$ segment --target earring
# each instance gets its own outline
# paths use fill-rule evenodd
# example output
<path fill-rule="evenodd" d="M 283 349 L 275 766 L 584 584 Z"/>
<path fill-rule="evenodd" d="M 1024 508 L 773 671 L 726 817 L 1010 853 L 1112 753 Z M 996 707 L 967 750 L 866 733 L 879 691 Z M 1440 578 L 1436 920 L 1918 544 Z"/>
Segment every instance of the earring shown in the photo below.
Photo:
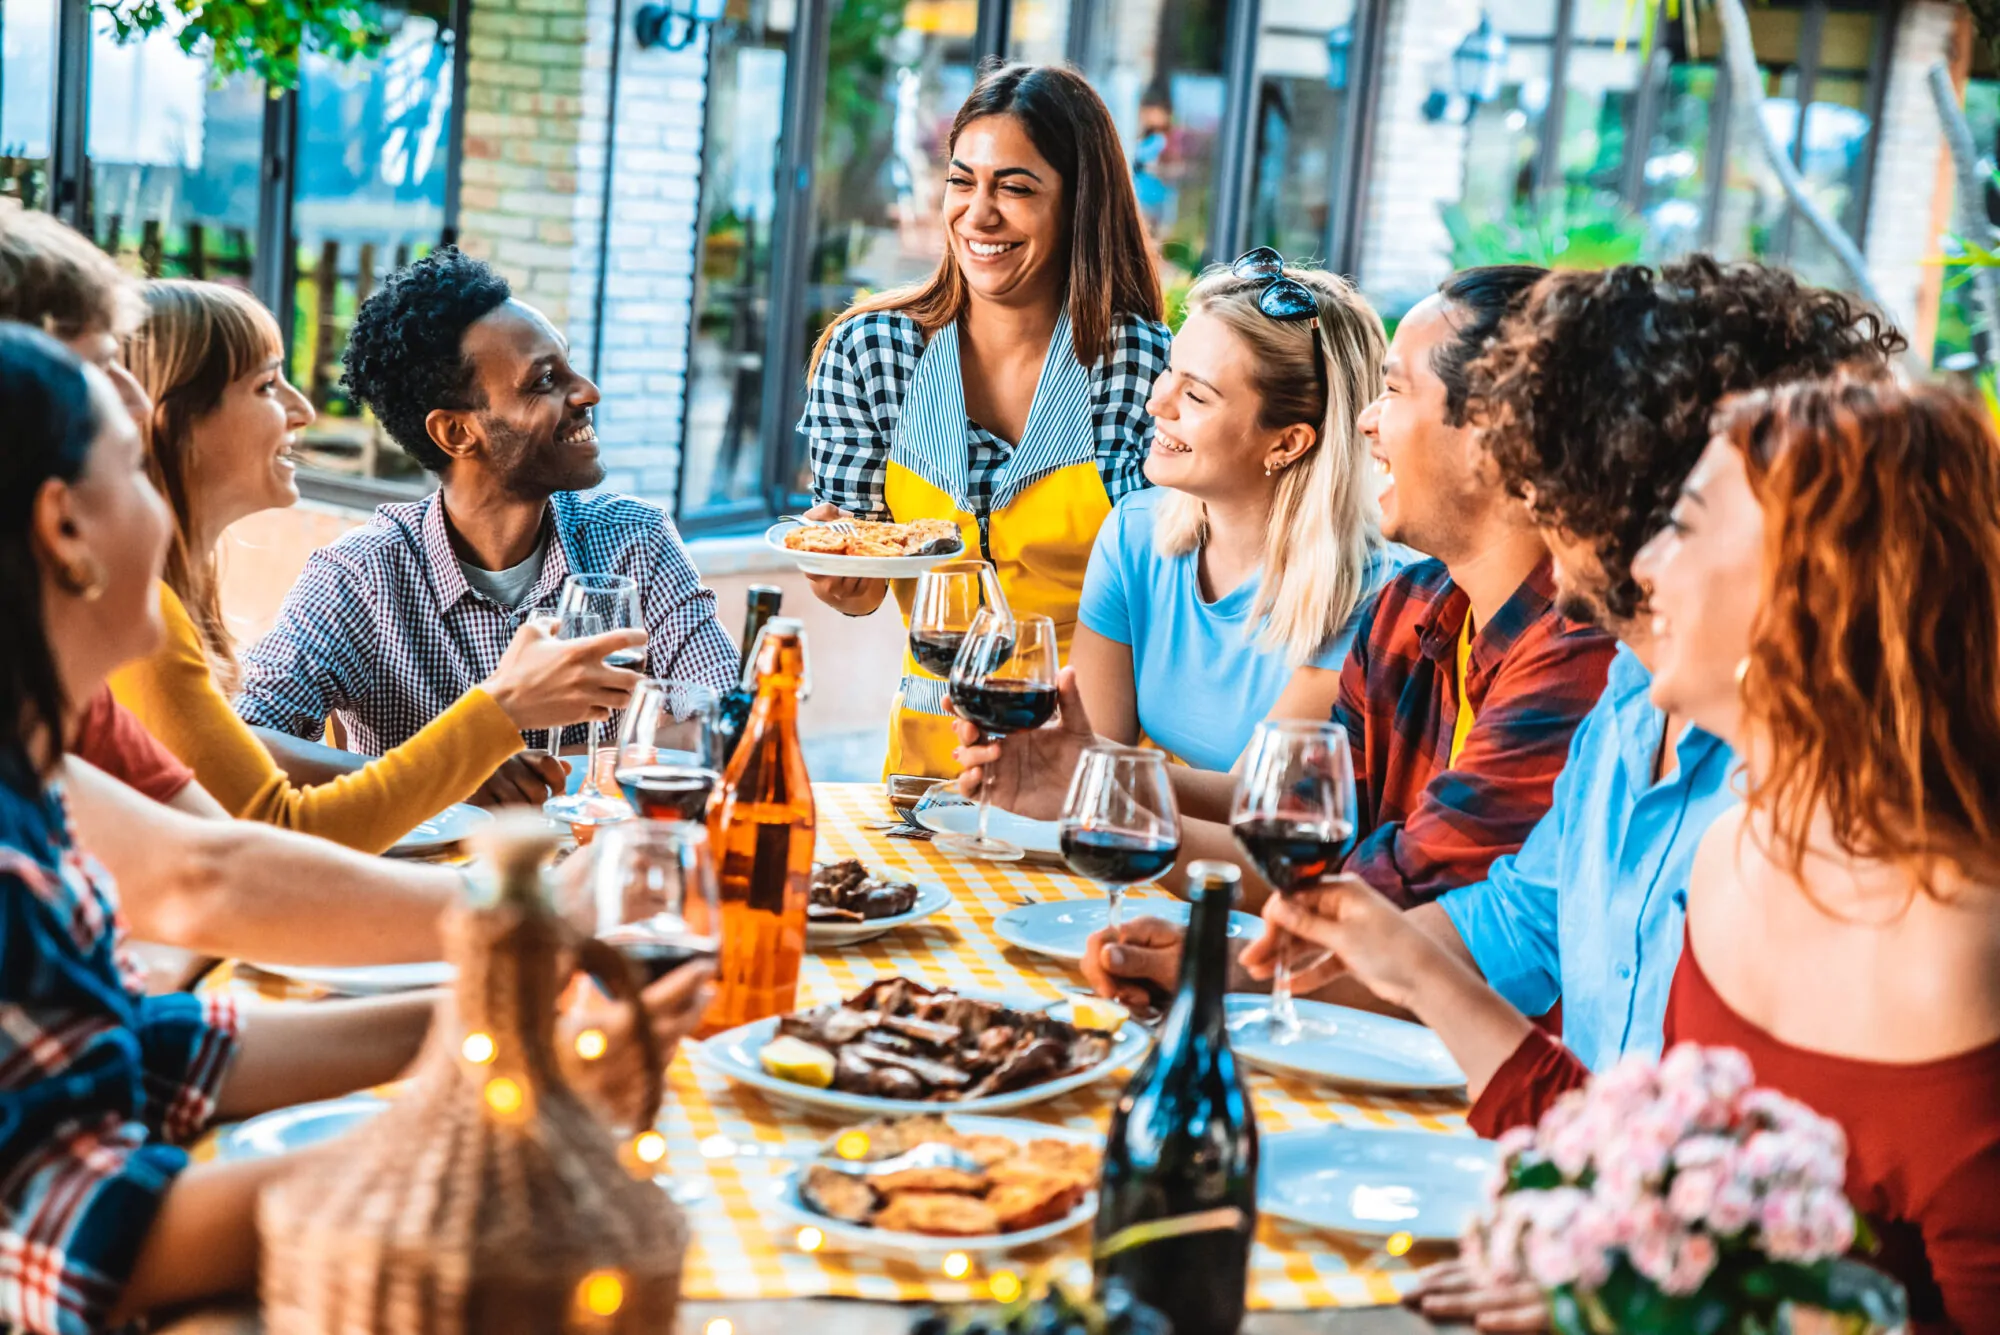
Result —
<path fill-rule="evenodd" d="M 102 569 L 94 562 L 85 562 L 76 566 L 65 565 L 58 571 L 57 581 L 65 593 L 82 598 L 85 602 L 95 602 L 101 598 L 105 590 L 105 581 Z"/>
<path fill-rule="evenodd" d="M 1734 678 L 1739 685 L 1745 681 L 1751 668 L 1751 658 L 1747 655 L 1739 660 L 1734 670 Z"/>

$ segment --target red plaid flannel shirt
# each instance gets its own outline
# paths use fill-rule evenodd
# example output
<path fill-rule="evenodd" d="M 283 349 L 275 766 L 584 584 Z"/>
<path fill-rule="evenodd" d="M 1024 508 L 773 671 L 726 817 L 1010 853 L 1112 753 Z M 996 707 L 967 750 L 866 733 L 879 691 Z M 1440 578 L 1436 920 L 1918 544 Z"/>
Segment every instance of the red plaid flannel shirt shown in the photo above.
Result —
<path fill-rule="evenodd" d="M 1554 780 L 1564 766 L 1572 734 L 1602 693 L 1616 642 L 1602 631 L 1567 620 L 1555 611 L 1551 565 L 1545 559 L 1473 639 L 1467 693 L 1476 718 L 1456 766 L 1448 759 L 1457 715 L 1456 648 L 1470 603 L 1441 562 L 1432 559 L 1408 568 L 1387 584 L 1358 625 L 1333 716 L 1347 731 L 1356 770 L 1359 836 L 1345 867 L 1406 908 L 1483 878 L 1494 858 L 1515 852 L 1550 805 Z"/>

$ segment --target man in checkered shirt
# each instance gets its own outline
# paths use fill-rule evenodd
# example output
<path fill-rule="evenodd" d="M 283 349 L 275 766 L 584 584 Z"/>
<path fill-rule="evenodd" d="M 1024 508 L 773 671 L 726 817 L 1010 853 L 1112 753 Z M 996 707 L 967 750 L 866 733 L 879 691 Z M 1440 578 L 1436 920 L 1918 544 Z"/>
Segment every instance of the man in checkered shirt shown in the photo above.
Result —
<path fill-rule="evenodd" d="M 570 573 L 622 573 L 637 580 L 648 643 L 647 672 L 728 689 L 738 675 L 738 648 L 716 620 L 714 594 L 702 585 L 670 520 L 660 508 L 627 496 L 581 494 L 604 478 L 591 411 L 599 390 L 569 363 L 567 343 L 541 312 L 512 297 L 507 281 L 484 263 L 448 246 L 397 272 L 359 309 L 344 360 L 346 386 L 403 449 L 439 478 L 439 490 L 419 501 L 380 506 L 372 522 L 313 554 L 272 630 L 245 653 L 237 712 L 250 724 L 316 740 L 330 715 L 339 720 L 351 749 L 374 756 L 402 743 L 493 671 L 513 634 L 529 616 L 551 614 Z M 559 765 L 526 752 L 495 777 L 500 796 L 537 804 L 563 784 Z M 564 733 L 565 742 L 582 743 L 581 726 Z"/>

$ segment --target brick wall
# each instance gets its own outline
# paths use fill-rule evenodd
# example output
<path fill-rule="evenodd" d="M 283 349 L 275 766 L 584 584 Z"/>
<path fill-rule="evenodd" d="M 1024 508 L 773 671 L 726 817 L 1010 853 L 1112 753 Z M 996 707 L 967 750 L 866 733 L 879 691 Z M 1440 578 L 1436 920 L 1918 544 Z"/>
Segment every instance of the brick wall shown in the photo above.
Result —
<path fill-rule="evenodd" d="M 604 398 L 597 415 L 610 488 L 648 497 L 673 508 L 692 297 L 706 63 L 706 35 L 684 51 L 641 50 L 632 35 L 633 0 L 615 37 L 621 46 L 602 350 L 595 346 L 613 9 L 612 0 L 477 0 L 469 34 L 460 225 L 462 246 L 505 271 L 520 297 L 542 309 L 569 336 L 577 365 L 596 372 Z"/>
<path fill-rule="evenodd" d="M 1875 168 L 1864 253 L 1870 273 L 1899 328 L 1918 335 L 1917 346 L 1927 354 L 1926 338 L 1935 331 L 1938 267 L 1929 261 L 1938 253 L 1938 235 L 1949 228 L 1950 187 L 1948 159 L 1928 81 L 1928 69 L 1939 60 L 1954 65 L 1954 42 L 1963 11 L 1960 6 L 1940 0 L 1916 0 L 1903 8 L 1891 57 L 1876 147 Z"/>

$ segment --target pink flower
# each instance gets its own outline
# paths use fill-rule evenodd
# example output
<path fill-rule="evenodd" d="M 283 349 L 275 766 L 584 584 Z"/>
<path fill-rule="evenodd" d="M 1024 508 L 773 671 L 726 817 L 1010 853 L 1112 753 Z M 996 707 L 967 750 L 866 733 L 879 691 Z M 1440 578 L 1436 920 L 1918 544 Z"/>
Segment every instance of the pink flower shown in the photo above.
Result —
<path fill-rule="evenodd" d="M 1721 1172 L 1709 1165 L 1676 1170 L 1669 1188 L 1667 1198 L 1668 1209 L 1676 1219 L 1690 1226 L 1700 1223 L 1709 1216 L 1724 1181 Z"/>
<path fill-rule="evenodd" d="M 1710 1231 L 1721 1237 L 1732 1237 L 1749 1227 L 1756 1218 L 1757 1200 L 1752 1188 L 1743 1179 L 1732 1177 L 1723 1181 L 1716 1193 L 1707 1213 L 1707 1224 Z"/>
<path fill-rule="evenodd" d="M 1714 1269 L 1718 1259 L 1718 1250 L 1713 1240 L 1703 1233 L 1684 1236 L 1676 1252 L 1671 1269 L 1666 1276 L 1657 1280 L 1662 1291 L 1669 1294 L 1687 1294 L 1698 1290 Z"/>

